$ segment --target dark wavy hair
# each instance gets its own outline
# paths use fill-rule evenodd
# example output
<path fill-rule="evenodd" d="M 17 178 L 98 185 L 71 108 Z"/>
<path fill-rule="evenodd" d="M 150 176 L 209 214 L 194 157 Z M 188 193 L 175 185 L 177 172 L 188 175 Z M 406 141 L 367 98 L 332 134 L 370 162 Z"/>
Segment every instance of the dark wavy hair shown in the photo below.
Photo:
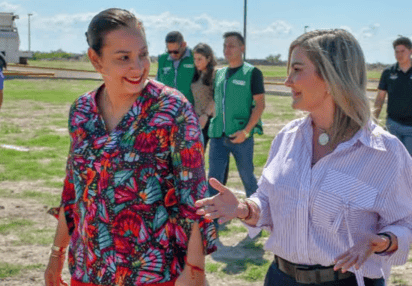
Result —
<path fill-rule="evenodd" d="M 408 50 L 412 49 L 412 44 L 411 40 L 407 37 L 402 37 L 404 36 L 397 38 L 393 43 L 393 47 L 395 50 L 396 46 L 400 45 L 404 45 Z"/>
<path fill-rule="evenodd" d="M 203 55 L 209 62 L 206 68 L 207 70 L 204 77 L 203 78 L 203 84 L 207 86 L 209 86 L 212 84 L 212 80 L 213 74 L 215 67 L 217 64 L 213 51 L 210 46 L 204 43 L 198 43 L 193 49 L 193 53 L 197 53 Z M 201 71 L 197 70 L 197 67 L 192 81 L 192 82 L 196 82 L 200 77 L 201 75 Z"/>

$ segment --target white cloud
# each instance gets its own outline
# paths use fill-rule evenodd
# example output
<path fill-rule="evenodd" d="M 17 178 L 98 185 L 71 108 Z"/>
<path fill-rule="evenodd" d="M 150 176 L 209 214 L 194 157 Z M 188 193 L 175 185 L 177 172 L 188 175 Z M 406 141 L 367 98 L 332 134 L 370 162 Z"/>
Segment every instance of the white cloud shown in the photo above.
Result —
<path fill-rule="evenodd" d="M 88 25 L 91 20 L 96 13 L 90 12 L 89 13 L 69 14 L 61 14 L 55 15 L 51 17 L 44 17 L 36 15 L 36 14 L 31 17 L 34 27 L 41 30 L 65 32 L 72 31 L 79 29 L 86 31 Z"/>
<path fill-rule="evenodd" d="M 201 27 L 196 24 L 193 20 L 189 18 L 185 18 L 172 15 L 169 11 L 158 15 L 135 15 L 142 20 L 146 30 L 174 30 L 172 29 L 183 31 L 193 30 L 197 30 Z"/>
<path fill-rule="evenodd" d="M 291 35 L 293 27 L 288 23 L 284 21 L 280 20 L 279 20 L 272 23 L 268 26 L 265 28 L 261 29 L 257 29 L 255 28 L 251 30 L 251 35 L 257 36 L 260 37 L 269 37 L 282 38 Z"/>
<path fill-rule="evenodd" d="M 240 30 L 241 26 L 241 24 L 240 23 L 236 21 L 232 21 L 222 20 L 215 19 L 206 14 L 203 14 L 198 17 L 195 17 L 195 21 L 202 27 L 201 31 L 205 34 L 216 34 L 221 35 L 225 32 L 228 31 Z"/>
<path fill-rule="evenodd" d="M 0 11 L 3 12 L 16 12 L 20 9 L 20 5 L 12 4 L 5 1 L 4 1 L 0 3 Z"/>
<path fill-rule="evenodd" d="M 199 33 L 204 34 L 222 34 L 222 31 L 237 30 L 240 28 L 240 23 L 235 21 L 231 22 L 230 21 L 222 20 L 215 19 L 206 14 L 203 14 L 199 16 L 189 17 L 183 17 L 175 16 L 169 12 L 165 12 L 158 15 L 140 15 L 136 14 L 136 16 L 142 20 L 146 30 L 150 31 L 150 30 L 159 32 L 175 30 L 181 31 L 184 35 L 197 34 Z"/>
<path fill-rule="evenodd" d="M 353 36 L 354 34 L 354 33 L 351 27 L 347 26 L 341 26 L 340 28 L 345 30 L 352 34 Z"/>
<path fill-rule="evenodd" d="M 364 38 L 370 38 L 374 37 L 377 33 L 379 29 L 380 25 L 379 23 L 375 23 L 367 27 L 363 27 L 360 32 L 360 36 Z"/>
<path fill-rule="evenodd" d="M 43 16 L 33 11 L 33 16 L 31 16 L 31 49 L 35 51 L 49 51 L 61 49 L 70 52 L 79 52 L 87 50 L 87 45 L 85 37 L 85 33 L 91 20 L 97 13 L 91 12 L 87 13 L 69 14 L 59 14 L 51 16 Z M 20 24 L 22 29 L 19 29 L 22 50 L 27 49 L 28 44 L 27 39 L 27 25 L 24 19 L 27 19 L 27 15 L 21 18 L 23 25 Z"/>

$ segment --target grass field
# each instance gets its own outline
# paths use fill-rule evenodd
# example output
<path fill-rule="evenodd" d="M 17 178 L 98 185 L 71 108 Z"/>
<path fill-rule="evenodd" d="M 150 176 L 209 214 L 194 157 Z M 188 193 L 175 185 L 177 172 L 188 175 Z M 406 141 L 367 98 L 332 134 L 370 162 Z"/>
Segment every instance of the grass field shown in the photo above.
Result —
<path fill-rule="evenodd" d="M 94 67 L 92 65 L 89 61 L 67 61 L 59 60 L 54 61 L 36 60 L 29 60 L 28 63 L 29 66 L 47 67 L 50 68 L 57 68 L 72 69 L 79 70 L 94 71 Z M 151 63 L 150 75 L 155 77 L 157 70 L 157 63 Z"/>
<path fill-rule="evenodd" d="M 58 205 L 65 171 L 65 164 L 69 143 L 67 131 L 67 117 L 69 106 L 77 96 L 99 85 L 93 81 L 57 80 L 11 80 L 6 83 L 5 101 L 0 114 L 0 144 L 20 146 L 29 149 L 28 153 L 9 149 L 0 149 L 0 245 L 2 257 L 0 264 L 0 285 L 43 285 L 42 275 L 47 262 L 49 247 L 52 243 L 56 223 L 55 219 L 44 213 L 49 207 Z M 217 252 L 207 257 L 206 272 L 210 285 L 262 285 L 265 273 L 273 258 L 272 254 L 264 251 L 263 246 L 269 234 L 265 232 L 256 240 L 246 239 L 246 230 L 239 221 L 235 220 L 221 228 L 220 235 L 221 246 Z M 255 173 L 259 177 L 265 163 L 271 142 L 281 128 L 289 121 L 304 114 L 290 108 L 291 101 L 290 97 L 274 96 L 266 96 L 266 109 L 263 116 L 265 135 L 256 137 L 254 162 L 256 169 Z M 228 186 L 237 190 L 243 190 L 233 158 L 231 159 Z M 412 285 L 412 282 L 405 282 L 405 276 L 395 275 L 392 279 L 393 285 Z M 68 279 L 67 268 L 63 276 Z"/>
<path fill-rule="evenodd" d="M 89 71 L 94 69 L 90 62 L 86 61 L 55 61 L 33 60 L 29 60 L 29 65 L 34 66 L 46 67 L 57 68 L 65 68 L 72 69 L 87 70 Z M 276 77 L 286 77 L 287 73 L 286 66 L 265 66 L 256 66 L 261 70 L 265 78 Z M 374 70 L 372 71 L 368 71 L 368 78 L 380 78 L 381 71 Z M 151 63 L 150 75 L 155 77 L 157 70 L 157 63 Z"/>

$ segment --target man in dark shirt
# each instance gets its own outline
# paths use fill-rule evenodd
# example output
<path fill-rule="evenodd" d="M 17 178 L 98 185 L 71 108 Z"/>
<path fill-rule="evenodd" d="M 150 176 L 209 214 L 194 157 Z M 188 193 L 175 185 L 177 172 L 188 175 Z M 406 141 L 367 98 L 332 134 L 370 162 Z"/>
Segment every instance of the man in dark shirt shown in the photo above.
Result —
<path fill-rule="evenodd" d="M 378 92 L 375 103 L 374 117 L 378 118 L 385 100 L 386 94 L 388 94 L 387 113 L 387 120 L 386 125 L 389 132 L 398 137 L 412 156 L 412 66 L 411 62 L 412 48 L 412 43 L 410 39 L 406 37 L 400 37 L 393 42 L 397 63 L 389 67 L 383 71 L 378 88 Z"/>
<path fill-rule="evenodd" d="M 215 117 L 210 122 L 208 134 L 210 138 L 209 165 L 209 178 L 216 178 L 219 182 L 224 182 L 224 172 L 228 164 L 230 153 L 234 156 L 239 173 L 246 192 L 246 196 L 249 197 L 257 190 L 257 181 L 254 175 L 253 156 L 254 143 L 253 136 L 254 133 L 262 134 L 262 127 L 260 119 L 265 107 L 264 89 L 262 72 L 255 67 L 243 61 L 243 55 L 245 47 L 244 39 L 240 33 L 234 32 L 229 32 L 224 34 L 224 54 L 229 66 L 217 71 L 214 83 Z M 209 184 L 209 190 L 211 195 L 218 193 Z"/>

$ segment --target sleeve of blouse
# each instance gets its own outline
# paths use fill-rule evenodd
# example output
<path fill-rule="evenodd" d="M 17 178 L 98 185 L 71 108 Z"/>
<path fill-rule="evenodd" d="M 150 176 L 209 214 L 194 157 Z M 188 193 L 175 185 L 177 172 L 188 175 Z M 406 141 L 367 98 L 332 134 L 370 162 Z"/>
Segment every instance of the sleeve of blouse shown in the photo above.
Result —
<path fill-rule="evenodd" d="M 69 124 L 70 142 L 70 146 L 69 153 L 66 166 L 66 176 L 64 181 L 64 185 L 62 194 L 60 207 L 63 207 L 67 224 L 69 231 L 70 236 L 74 229 L 74 213 L 75 195 L 75 191 L 73 179 L 73 158 L 72 154 L 73 148 L 73 140 L 72 133 L 73 135 L 72 129 L 70 125 L 72 114 L 72 108 L 69 117 Z"/>
<path fill-rule="evenodd" d="M 208 195 L 207 191 L 208 189 L 205 175 L 203 146 L 201 140 L 199 124 L 192 105 L 185 101 L 177 114 L 176 123 L 172 128 L 171 135 L 171 146 L 173 170 L 176 198 L 178 202 L 179 211 L 176 234 L 177 243 L 182 249 L 186 250 L 189 241 L 193 223 L 198 221 L 199 225 L 205 254 L 211 253 L 215 251 L 216 247 L 215 243 L 217 236 L 215 227 L 212 221 L 196 214 L 195 201 L 202 199 Z M 179 230 L 184 232 L 179 234 Z"/>
<path fill-rule="evenodd" d="M 381 203 L 381 210 L 379 214 L 381 217 L 380 225 L 381 225 L 379 232 L 391 232 L 398 238 L 398 250 L 387 255 L 383 255 L 381 259 L 386 259 L 388 264 L 395 265 L 401 265 L 406 263 L 408 258 L 409 248 L 412 242 L 412 160 L 405 150 L 404 152 L 400 152 L 404 157 L 399 164 L 398 174 L 390 188 L 386 193 Z"/>

